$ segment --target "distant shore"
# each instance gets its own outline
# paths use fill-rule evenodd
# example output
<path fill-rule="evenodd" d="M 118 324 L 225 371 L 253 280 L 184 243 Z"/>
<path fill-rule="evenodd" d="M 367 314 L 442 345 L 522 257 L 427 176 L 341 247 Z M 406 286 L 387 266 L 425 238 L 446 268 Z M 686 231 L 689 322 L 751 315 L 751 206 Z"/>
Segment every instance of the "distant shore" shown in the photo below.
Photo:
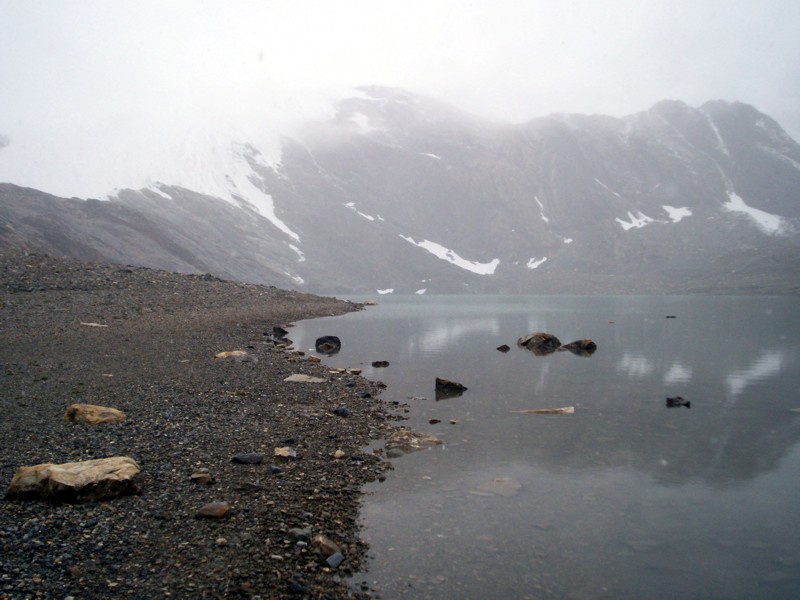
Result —
<path fill-rule="evenodd" d="M 4 493 L 16 468 L 41 463 L 73 462 L 108 456 L 131 456 L 142 468 L 143 492 L 91 504 L 0 500 L 0 597 L 104 598 L 207 597 L 275 598 L 359 596 L 341 578 L 363 567 L 366 548 L 359 538 L 357 521 L 362 484 L 380 477 L 390 465 L 377 454 L 361 452 L 370 441 L 386 436 L 393 419 L 379 400 L 377 386 L 355 374 L 330 374 L 326 368 L 275 344 L 273 329 L 301 319 L 342 314 L 362 307 L 340 300 L 199 276 L 112 265 L 97 265 L 39 255 L 4 252 L 0 254 L 0 295 L 3 303 L 0 352 L 0 482 Z M 126 422 L 91 427 L 63 422 L 64 410 L 75 401 L 122 409 Z M 322 534 L 338 546 L 345 561 L 331 568 L 306 538 Z M 220 520 L 195 518 L 198 508 L 210 501 L 227 501 L 232 510 Z M 217 352 L 244 349 L 250 358 L 244 361 L 216 359 Z M 325 382 L 297 383 L 283 381 L 294 372 L 322 378 Z M 235 464 L 234 455 L 263 454 L 261 464 Z M 193 473 L 206 470 L 214 480 L 210 485 L 189 480 Z M 295 458 L 277 457 L 275 448 L 290 448 Z"/>

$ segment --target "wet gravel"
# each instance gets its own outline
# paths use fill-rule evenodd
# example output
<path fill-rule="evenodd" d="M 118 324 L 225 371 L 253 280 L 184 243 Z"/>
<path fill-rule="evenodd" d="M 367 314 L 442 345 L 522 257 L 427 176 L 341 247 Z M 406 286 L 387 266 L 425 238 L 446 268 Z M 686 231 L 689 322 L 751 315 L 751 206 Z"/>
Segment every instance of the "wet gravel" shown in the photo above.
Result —
<path fill-rule="evenodd" d="M 16 467 L 47 462 L 60 463 L 119 455 L 134 457 L 142 469 L 142 494 L 87 504 L 0 500 L 0 598 L 345 598 L 364 594 L 345 585 L 346 576 L 362 568 L 367 547 L 359 538 L 357 520 L 362 484 L 382 476 L 389 465 L 381 456 L 362 450 L 370 441 L 385 437 L 394 419 L 379 399 L 379 390 L 370 382 L 353 374 L 330 374 L 325 367 L 276 346 L 272 329 L 301 319 L 345 313 L 361 307 L 351 303 L 272 288 L 124 266 L 87 264 L 38 255 L 0 253 L 0 332 L 0 493 L 5 491 Z M 64 411 L 72 401 L 117 407 L 129 416 L 125 423 L 87 426 L 63 422 Z M 337 545 L 344 560 L 332 568 L 307 540 L 321 533 Z M 222 519 L 196 519 L 198 509 L 209 502 L 227 502 L 231 508 Z M 325 378 L 324 383 L 290 383 L 283 380 L 295 372 Z M 245 349 L 249 360 L 217 360 L 215 353 Z M 234 455 L 264 455 L 262 462 L 233 462 Z M 206 469 L 211 476 L 210 485 L 189 477 Z M 290 448 L 289 457 L 275 456 L 275 448 Z"/>

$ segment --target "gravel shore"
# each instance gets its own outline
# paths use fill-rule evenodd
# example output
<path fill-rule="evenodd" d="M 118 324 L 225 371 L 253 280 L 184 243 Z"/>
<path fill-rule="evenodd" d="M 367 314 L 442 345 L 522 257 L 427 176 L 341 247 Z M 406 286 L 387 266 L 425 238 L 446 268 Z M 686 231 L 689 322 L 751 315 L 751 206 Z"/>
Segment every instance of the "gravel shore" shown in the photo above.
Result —
<path fill-rule="evenodd" d="M 2 300 L 0 359 L 0 484 L 4 493 L 17 467 L 116 456 L 132 456 L 142 468 L 142 493 L 88 504 L 0 500 L 0 598 L 337 598 L 357 596 L 341 579 L 362 567 L 366 549 L 358 536 L 357 520 L 361 485 L 382 475 L 390 465 L 378 455 L 362 450 L 370 441 L 385 437 L 394 419 L 378 399 L 376 385 L 356 375 L 337 374 L 275 345 L 273 326 L 288 326 L 292 321 L 358 310 L 360 305 L 278 289 L 131 267 L 88 264 L 38 255 L 0 253 L 0 296 Z M 66 408 L 73 401 L 110 406 L 127 413 L 126 422 L 91 427 L 62 421 Z M 344 560 L 336 569 L 328 566 L 307 539 L 322 533 L 340 547 Z M 232 508 L 223 519 L 196 519 L 198 508 L 211 501 L 226 501 Z M 218 360 L 216 353 L 244 349 L 258 361 Z M 231 458 L 244 452 L 264 455 L 262 464 L 235 464 Z M 324 383 L 290 383 L 283 380 L 296 372 L 323 378 Z M 191 474 L 206 468 L 215 481 L 209 486 L 189 480 Z M 280 458 L 273 453 L 279 447 L 293 448 L 297 458 Z"/>

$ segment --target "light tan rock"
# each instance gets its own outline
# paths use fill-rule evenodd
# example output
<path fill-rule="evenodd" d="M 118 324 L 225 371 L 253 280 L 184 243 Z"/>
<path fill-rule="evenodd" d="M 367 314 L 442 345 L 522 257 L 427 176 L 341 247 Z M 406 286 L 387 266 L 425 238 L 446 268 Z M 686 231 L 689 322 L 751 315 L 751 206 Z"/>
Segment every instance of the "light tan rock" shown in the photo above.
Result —
<path fill-rule="evenodd" d="M 69 501 L 95 501 L 139 492 L 137 476 L 140 472 L 138 464 L 130 457 L 119 456 L 80 462 L 58 464 L 46 463 L 17 469 L 6 493 L 6 499 L 47 499 Z"/>
<path fill-rule="evenodd" d="M 231 509 L 230 505 L 226 502 L 211 502 L 204 505 L 196 512 L 195 516 L 196 518 L 219 519 L 223 518 Z"/>
<path fill-rule="evenodd" d="M 215 359 L 222 360 L 234 360 L 238 362 L 250 362 L 257 363 L 258 359 L 256 356 L 243 350 L 234 350 L 232 351 L 226 351 L 220 352 L 215 355 Z"/>
<path fill-rule="evenodd" d="M 512 413 L 527 414 L 572 414 L 575 412 L 575 408 L 572 405 L 567 407 L 536 409 L 518 410 L 512 411 Z"/>
<path fill-rule="evenodd" d="M 315 383 L 324 383 L 326 380 L 322 378 L 310 376 L 305 374 L 293 374 L 283 380 L 286 382 Z"/>
<path fill-rule="evenodd" d="M 320 357 L 313 355 L 309 355 L 307 359 L 309 362 L 316 363 L 320 363 L 321 361 Z"/>
<path fill-rule="evenodd" d="M 318 534 L 312 539 L 311 545 L 319 554 L 326 558 L 336 553 L 342 553 L 338 545 L 323 534 Z"/>
<path fill-rule="evenodd" d="M 125 421 L 127 417 L 123 412 L 117 409 L 113 408 L 96 405 L 79 403 L 73 403 L 67 409 L 64 415 L 64 421 L 94 425 L 102 423 L 113 423 Z"/>

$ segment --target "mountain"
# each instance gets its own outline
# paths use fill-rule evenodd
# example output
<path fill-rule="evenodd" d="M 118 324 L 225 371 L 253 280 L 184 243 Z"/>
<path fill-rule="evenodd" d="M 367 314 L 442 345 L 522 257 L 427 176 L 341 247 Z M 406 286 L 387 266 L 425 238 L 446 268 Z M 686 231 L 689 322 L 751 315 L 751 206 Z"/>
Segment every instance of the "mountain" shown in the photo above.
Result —
<path fill-rule="evenodd" d="M 643 112 L 621 118 L 596 115 L 552 115 L 520 124 L 500 124 L 484 120 L 433 100 L 397 89 L 367 86 L 338 104 L 332 118 L 307 124 L 299 134 L 281 140 L 280 160 L 268 160 L 255 144 L 231 139 L 203 154 L 203 162 L 190 157 L 180 162 L 195 167 L 137 189 L 118 190 L 106 200 L 63 199 L 10 183 L 0 184 L 0 246 L 17 246 L 79 258 L 138 264 L 329 293 L 452 293 L 456 292 L 517 293 L 800 293 L 800 146 L 773 120 L 747 104 L 712 101 L 696 109 L 678 101 L 664 101 Z M 13 150 L 14 140 L 5 139 L 0 157 Z"/>

